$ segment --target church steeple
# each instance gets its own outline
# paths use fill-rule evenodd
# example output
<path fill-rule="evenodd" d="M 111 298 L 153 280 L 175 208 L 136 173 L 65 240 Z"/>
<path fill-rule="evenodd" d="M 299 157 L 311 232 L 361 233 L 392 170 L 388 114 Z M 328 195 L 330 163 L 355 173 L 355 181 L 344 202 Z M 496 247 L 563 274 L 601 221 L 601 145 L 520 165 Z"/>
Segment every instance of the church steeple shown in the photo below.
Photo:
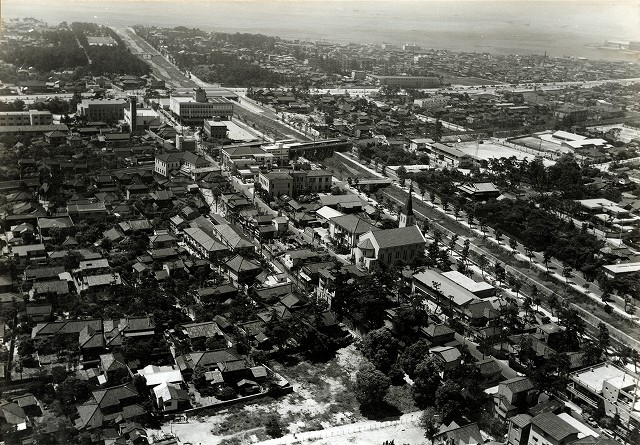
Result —
<path fill-rule="evenodd" d="M 402 211 L 399 216 L 399 227 L 406 227 L 411 226 L 415 224 L 414 215 L 412 207 L 412 183 L 410 183 L 409 192 L 406 203 Z"/>

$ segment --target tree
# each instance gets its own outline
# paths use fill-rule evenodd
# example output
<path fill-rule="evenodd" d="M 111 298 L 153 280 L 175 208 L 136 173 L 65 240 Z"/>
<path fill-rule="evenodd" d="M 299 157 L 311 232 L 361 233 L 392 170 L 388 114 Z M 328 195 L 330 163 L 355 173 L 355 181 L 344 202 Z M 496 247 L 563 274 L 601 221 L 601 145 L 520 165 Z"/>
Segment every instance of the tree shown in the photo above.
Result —
<path fill-rule="evenodd" d="M 396 174 L 399 180 L 399 184 L 402 188 L 403 187 L 405 186 L 407 171 L 405 167 L 401 165 L 396 171 Z"/>
<path fill-rule="evenodd" d="M 539 295 L 539 291 L 538 286 L 534 284 L 531 288 L 531 297 L 533 302 L 536 306 L 536 311 L 540 310 L 539 309 L 539 305 L 541 304 L 541 300 Z"/>
<path fill-rule="evenodd" d="M 265 424 L 265 433 L 273 438 L 281 438 L 284 434 L 284 428 L 281 421 L 280 417 L 276 414 L 272 414 L 267 417 Z"/>
<path fill-rule="evenodd" d="M 430 357 L 422 361 L 416 366 L 415 373 L 414 385 L 412 388 L 412 394 L 417 405 L 423 407 L 435 405 L 435 394 L 441 382 L 440 372 L 440 368 L 438 364 L 434 359 Z"/>
<path fill-rule="evenodd" d="M 560 302 L 556 294 L 555 293 L 550 296 L 548 303 L 549 301 L 549 306 L 551 310 L 553 316 L 555 311 L 556 313 L 560 307 Z"/>
<path fill-rule="evenodd" d="M 361 345 L 361 349 L 364 356 L 371 361 L 374 366 L 386 373 L 397 358 L 398 348 L 397 340 L 388 329 L 383 327 L 370 332 L 363 337 Z"/>
<path fill-rule="evenodd" d="M 466 399 L 462 393 L 463 387 L 457 383 L 451 380 L 447 380 L 437 390 L 435 396 L 435 405 L 442 418 L 444 423 L 448 423 L 452 421 L 460 419 L 465 414 L 466 408 Z"/>
<path fill-rule="evenodd" d="M 86 401 L 92 393 L 87 382 L 73 377 L 69 377 L 56 387 L 56 392 L 59 399 L 64 405 L 74 405 Z"/>
<path fill-rule="evenodd" d="M 505 281 L 506 275 L 506 271 L 502 264 L 498 262 L 496 262 L 494 266 L 494 273 L 501 286 L 504 281 Z"/>
<path fill-rule="evenodd" d="M 422 414 L 420 424 L 425 430 L 425 437 L 432 441 L 434 436 L 439 430 L 442 424 L 440 416 L 433 407 L 427 407 Z"/>
<path fill-rule="evenodd" d="M 549 270 L 548 263 L 550 262 L 551 258 L 552 257 L 550 252 L 547 250 L 546 249 L 543 253 L 543 262 L 548 272 L 548 268 Z"/>
<path fill-rule="evenodd" d="M 360 367 L 356 374 L 355 391 L 356 398 L 363 407 L 370 409 L 383 402 L 391 383 L 389 378 L 385 374 L 378 370 L 369 362 L 364 362 Z"/>
<path fill-rule="evenodd" d="M 599 347 L 605 352 L 607 351 L 610 345 L 610 338 L 609 331 L 607 327 L 604 323 L 600 322 L 598 325 L 598 334 L 597 338 Z"/>
<path fill-rule="evenodd" d="M 450 252 L 454 250 L 459 237 L 457 234 L 453 234 L 450 240 L 448 247 L 448 252 Z"/>
<path fill-rule="evenodd" d="M 533 250 L 528 247 L 525 247 L 525 254 L 529 259 L 531 264 L 533 262 L 533 258 L 534 254 Z"/>
<path fill-rule="evenodd" d="M 416 368 L 429 354 L 430 345 L 428 341 L 421 339 L 406 348 L 400 357 L 400 363 L 402 368 L 412 380 L 415 376 Z"/>
<path fill-rule="evenodd" d="M 513 250 L 514 256 L 517 252 L 518 242 L 512 237 L 510 237 L 509 240 L 509 244 L 510 248 Z"/>
<path fill-rule="evenodd" d="M 478 259 L 478 266 L 480 269 L 483 277 L 484 279 L 484 276 L 485 270 L 489 263 L 486 255 L 482 253 Z"/>
<path fill-rule="evenodd" d="M 564 265 L 563 268 L 563 275 L 565 278 L 567 283 L 569 283 L 569 281 L 573 276 L 573 270 L 570 266 L 566 265 Z"/>

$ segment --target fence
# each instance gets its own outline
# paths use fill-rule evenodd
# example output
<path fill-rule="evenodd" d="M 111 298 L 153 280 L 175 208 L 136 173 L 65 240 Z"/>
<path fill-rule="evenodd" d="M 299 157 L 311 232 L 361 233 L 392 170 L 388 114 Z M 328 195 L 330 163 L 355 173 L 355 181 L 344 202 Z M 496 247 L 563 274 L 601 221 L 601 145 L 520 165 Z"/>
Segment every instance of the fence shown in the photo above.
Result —
<path fill-rule="evenodd" d="M 359 424 L 346 425 L 323 430 L 297 433 L 293 435 L 289 435 L 278 439 L 267 440 L 259 443 L 263 445 L 278 445 L 301 444 L 327 438 L 338 437 L 370 431 L 373 431 L 403 425 L 417 425 L 420 420 L 420 416 L 411 416 L 413 417 L 401 418 L 397 420 L 382 422 L 375 422 Z"/>

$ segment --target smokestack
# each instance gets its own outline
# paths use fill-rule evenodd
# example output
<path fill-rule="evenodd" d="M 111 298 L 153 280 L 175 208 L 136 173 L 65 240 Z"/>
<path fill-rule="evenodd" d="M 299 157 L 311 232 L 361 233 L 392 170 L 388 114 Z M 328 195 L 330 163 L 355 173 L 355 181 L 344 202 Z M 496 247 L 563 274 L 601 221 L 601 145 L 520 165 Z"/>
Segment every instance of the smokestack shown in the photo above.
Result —
<path fill-rule="evenodd" d="M 131 118 L 130 127 L 130 133 L 134 133 L 137 129 L 137 96 L 133 95 L 129 96 L 129 105 Z"/>

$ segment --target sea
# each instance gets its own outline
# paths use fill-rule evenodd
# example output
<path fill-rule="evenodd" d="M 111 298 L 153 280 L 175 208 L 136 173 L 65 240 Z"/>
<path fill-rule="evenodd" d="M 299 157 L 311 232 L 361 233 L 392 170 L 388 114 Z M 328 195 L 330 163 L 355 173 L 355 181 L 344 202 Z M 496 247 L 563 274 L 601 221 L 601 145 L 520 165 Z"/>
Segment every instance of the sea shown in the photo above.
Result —
<path fill-rule="evenodd" d="M 94 0 L 0 0 L 2 20 L 31 17 L 43 20 L 51 25 L 63 22 L 84 21 L 119 27 L 138 24 L 165 27 L 183 26 L 199 28 L 206 31 L 256 33 L 296 40 L 370 44 L 415 44 L 424 49 L 438 49 L 496 54 L 546 54 L 550 56 L 584 57 L 593 60 L 614 60 L 639 61 L 638 55 L 602 48 L 606 41 L 640 41 L 640 4 L 639 0 L 623 1 L 553 1 L 506 0 L 498 1 L 472 0 L 357 1 L 267 0 L 256 1 Z"/>

